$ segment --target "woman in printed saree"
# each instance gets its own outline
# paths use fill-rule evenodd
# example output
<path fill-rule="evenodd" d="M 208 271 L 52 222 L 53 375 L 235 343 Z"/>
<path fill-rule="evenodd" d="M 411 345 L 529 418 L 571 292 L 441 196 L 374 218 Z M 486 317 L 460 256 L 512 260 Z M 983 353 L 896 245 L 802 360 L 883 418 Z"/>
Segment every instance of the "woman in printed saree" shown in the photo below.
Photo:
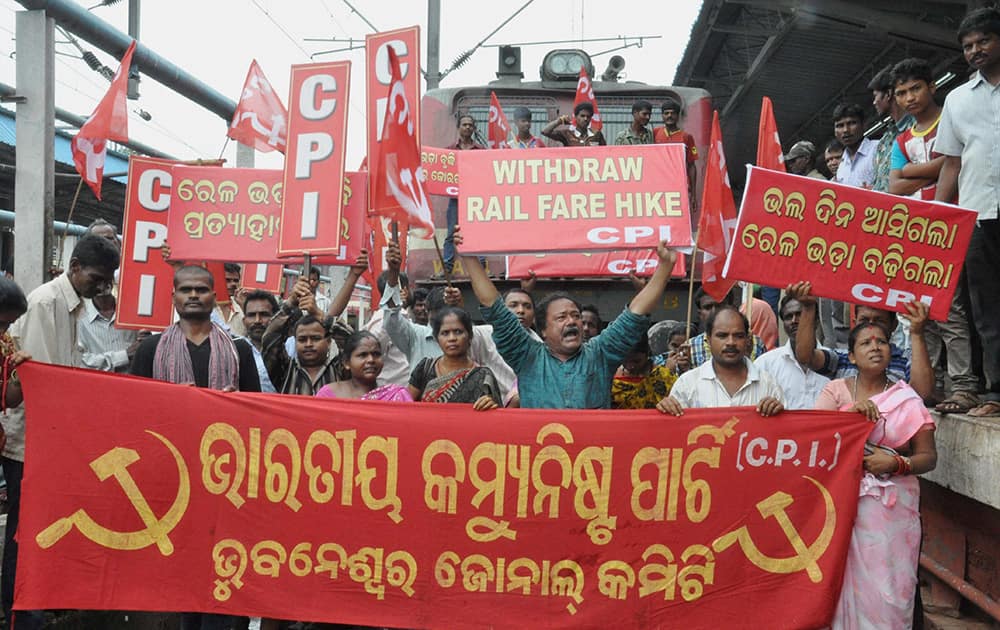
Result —
<path fill-rule="evenodd" d="M 498 384 L 490 368 L 476 365 L 469 356 L 472 333 L 472 323 L 468 312 L 453 306 L 437 310 L 431 321 L 432 332 L 443 352 L 442 356 L 423 359 L 413 368 L 408 388 L 414 399 L 423 402 L 454 403 L 471 403 L 476 410 L 484 411 L 500 406 L 501 398 Z"/>
<path fill-rule="evenodd" d="M 816 408 L 860 412 L 874 425 L 865 448 L 864 473 L 860 484 L 858 510 L 852 534 L 842 588 L 832 625 L 835 630 L 846 630 L 874 628 L 892 630 L 912 627 L 921 534 L 918 479 L 914 476 L 935 469 L 937 456 L 934 437 L 935 424 L 919 397 L 904 381 L 892 383 L 887 374 L 890 356 L 889 333 L 880 323 L 861 323 L 851 331 L 849 337 L 849 359 L 858 367 L 858 375 L 829 382 L 816 400 Z"/>
<path fill-rule="evenodd" d="M 368 331 L 357 331 L 347 337 L 341 355 L 342 368 L 345 374 L 345 379 L 325 385 L 317 392 L 316 397 L 345 399 L 344 398 L 398 402 L 414 402 L 407 388 L 399 385 L 389 384 L 378 386 L 377 379 L 383 368 L 383 352 L 377 337 Z"/>

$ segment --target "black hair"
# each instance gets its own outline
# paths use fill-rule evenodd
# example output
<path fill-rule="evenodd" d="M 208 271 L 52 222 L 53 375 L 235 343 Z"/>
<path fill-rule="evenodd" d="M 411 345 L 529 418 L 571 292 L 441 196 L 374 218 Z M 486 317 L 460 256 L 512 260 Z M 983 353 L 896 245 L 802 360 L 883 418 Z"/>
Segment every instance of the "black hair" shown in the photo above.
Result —
<path fill-rule="evenodd" d="M 295 322 L 292 332 L 293 337 L 296 336 L 298 329 L 303 326 L 317 323 L 322 326 L 324 333 L 324 337 L 331 337 L 331 331 L 327 321 L 321 320 L 313 315 L 309 314 L 303 316 Z"/>
<path fill-rule="evenodd" d="M 745 333 L 749 335 L 750 331 L 750 326 L 748 318 L 734 306 L 729 304 L 725 304 L 714 310 L 712 312 L 708 317 L 706 321 L 706 335 L 710 337 L 717 317 L 724 312 L 731 312 L 736 314 L 741 318 Z"/>
<path fill-rule="evenodd" d="M 869 328 L 875 328 L 881 331 L 884 335 L 887 342 L 891 339 L 891 333 L 884 325 L 879 322 L 868 321 L 857 325 L 849 331 L 848 342 L 848 348 L 852 353 L 858 338 L 863 331 Z"/>
<path fill-rule="evenodd" d="M 84 235 L 93 235 L 95 230 L 100 227 L 106 226 L 110 227 L 114 232 L 117 239 L 118 228 L 106 220 L 99 217 L 89 224 L 85 231 Z"/>
<path fill-rule="evenodd" d="M 242 272 L 240 264 L 227 262 L 228 263 L 224 263 L 224 273 L 235 273 L 241 275 Z"/>
<path fill-rule="evenodd" d="M 19 286 L 13 280 L 0 276 L 0 312 L 7 313 L 17 313 L 19 316 L 24 314 L 27 309 L 27 304 L 25 294 Z"/>
<path fill-rule="evenodd" d="M 669 329 L 667 333 L 667 339 L 668 343 L 673 336 L 683 335 L 686 339 L 690 337 L 690 332 L 688 328 L 685 324 L 680 324 Z"/>
<path fill-rule="evenodd" d="M 310 267 L 309 276 L 310 278 L 314 276 L 318 278 L 321 276 L 320 271 L 318 267 L 312 266 Z"/>
<path fill-rule="evenodd" d="M 594 106 L 591 102 L 587 101 L 582 101 L 574 107 L 574 116 L 585 110 L 589 111 L 592 116 L 594 113 Z"/>
<path fill-rule="evenodd" d="M 712 298 L 715 302 L 715 298 L 711 296 L 705 291 L 703 287 L 699 287 L 694 296 L 694 304 L 695 308 L 700 308 L 700 303 L 702 298 L 707 296 Z M 716 303 L 720 305 L 734 305 L 734 292 L 731 290 L 724 298 L 722 301 Z"/>
<path fill-rule="evenodd" d="M 267 301 L 271 307 L 272 315 L 278 311 L 279 305 L 276 297 L 270 292 L 259 289 L 248 292 L 243 301 L 244 308 L 251 301 Z"/>
<path fill-rule="evenodd" d="M 652 111 L 652 105 L 649 101 L 640 99 L 640 100 L 634 102 L 630 111 L 634 114 L 641 111 L 646 110 Z"/>
<path fill-rule="evenodd" d="M 436 286 L 429 291 L 427 298 L 427 309 L 429 313 L 433 313 L 448 306 L 444 303 L 445 287 L 443 286 Z"/>
<path fill-rule="evenodd" d="M 677 100 L 673 98 L 666 98 L 661 105 L 661 113 L 667 111 L 676 111 L 679 116 L 682 112 L 682 107 L 681 103 Z"/>
<path fill-rule="evenodd" d="M 797 298 L 789 294 L 785 294 L 781 299 L 779 303 L 778 313 L 779 317 L 783 317 L 785 308 L 789 302 L 794 301 L 800 302 Z"/>
<path fill-rule="evenodd" d="M 422 287 L 418 287 L 411 293 L 412 299 L 414 303 L 427 300 L 429 293 L 427 289 Z"/>
<path fill-rule="evenodd" d="M 1000 10 L 993 7 L 983 7 L 969 12 L 960 23 L 957 36 L 959 43 L 969 34 L 975 32 L 1000 36 Z"/>
<path fill-rule="evenodd" d="M 642 334 L 636 344 L 630 348 L 627 354 L 640 353 L 648 357 L 650 356 L 650 346 L 647 334 Z"/>
<path fill-rule="evenodd" d="M 473 326 L 471 318 L 468 312 L 463 309 L 452 306 L 446 306 L 435 311 L 430 323 L 434 337 L 436 338 L 440 332 L 441 327 L 445 318 L 452 315 L 456 316 L 465 329 L 471 340 L 473 332 Z"/>
<path fill-rule="evenodd" d="M 587 304 L 580 307 L 581 314 L 584 312 L 590 312 L 594 314 L 597 318 L 600 323 L 601 319 L 597 306 L 593 304 Z"/>
<path fill-rule="evenodd" d="M 188 264 L 180 267 L 175 270 L 173 280 L 173 285 L 176 289 L 178 285 L 178 277 L 183 274 L 194 275 L 200 275 L 207 279 L 207 284 L 214 289 L 214 276 L 208 269 L 200 265 Z"/>
<path fill-rule="evenodd" d="M 915 58 L 907 58 L 897 63 L 892 70 L 892 85 L 894 87 L 900 83 L 911 81 L 923 81 L 930 87 L 934 82 L 932 69 L 926 60 Z"/>
<path fill-rule="evenodd" d="M 892 64 L 888 64 L 875 74 L 867 86 L 868 90 L 879 92 L 888 92 L 893 90 L 894 84 L 892 77 Z"/>
<path fill-rule="evenodd" d="M 110 240 L 92 234 L 83 236 L 76 244 L 71 255 L 71 260 L 75 260 L 83 267 L 91 267 L 110 270 L 118 268 L 120 261 L 120 254 L 117 248 Z"/>
<path fill-rule="evenodd" d="M 863 122 L 865 117 L 864 110 L 860 105 L 853 103 L 840 103 L 834 108 L 832 115 L 832 121 L 835 123 L 840 120 L 846 118 L 854 118 L 862 122 Z"/>
<path fill-rule="evenodd" d="M 531 111 L 525 107 L 519 107 L 514 110 L 513 114 L 513 118 L 515 121 L 522 120 L 526 120 L 531 121 L 532 117 Z"/>
<path fill-rule="evenodd" d="M 377 287 L 380 294 L 384 294 L 388 275 L 388 271 L 383 271 L 378 277 L 376 281 Z M 408 277 L 405 272 L 399 272 L 399 283 L 401 287 L 409 287 Z"/>
<path fill-rule="evenodd" d="M 364 339 L 373 339 L 381 351 L 381 345 L 376 335 L 366 330 L 360 330 L 352 333 L 346 338 L 341 356 L 341 361 L 345 366 L 353 353 L 360 345 Z"/>
<path fill-rule="evenodd" d="M 547 295 L 539 302 L 535 306 L 535 323 L 537 331 L 542 331 L 546 326 L 547 316 L 550 304 L 557 300 L 570 300 L 578 310 L 581 309 L 580 303 L 568 293 L 562 292 L 555 292 Z"/>
<path fill-rule="evenodd" d="M 507 290 L 501 297 L 505 303 L 509 295 L 516 293 L 526 295 L 534 306 L 535 301 L 533 297 L 530 292 L 520 287 L 515 287 Z"/>
<path fill-rule="evenodd" d="M 475 117 L 468 113 L 459 113 L 456 117 L 456 127 L 461 127 L 461 121 L 466 118 L 472 120 L 475 126 Z"/>
<path fill-rule="evenodd" d="M 827 143 L 824 149 L 824 153 L 831 151 L 844 151 L 844 146 L 838 139 L 834 138 Z"/>

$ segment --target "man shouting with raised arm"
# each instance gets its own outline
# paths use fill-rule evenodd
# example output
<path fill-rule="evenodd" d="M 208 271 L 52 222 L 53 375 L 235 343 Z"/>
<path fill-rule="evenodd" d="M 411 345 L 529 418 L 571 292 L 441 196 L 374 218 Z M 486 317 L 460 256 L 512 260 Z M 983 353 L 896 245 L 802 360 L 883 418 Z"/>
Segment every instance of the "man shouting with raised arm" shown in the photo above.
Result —
<path fill-rule="evenodd" d="M 463 257 L 475 293 L 481 304 L 481 314 L 486 322 L 493 325 L 493 338 L 502 357 L 517 375 L 521 408 L 610 408 L 610 393 L 613 376 L 624 357 L 646 332 L 649 326 L 649 316 L 661 298 L 678 255 L 662 242 L 657 249 L 659 264 L 646 286 L 634 297 L 628 307 L 599 335 L 587 343 L 583 341 L 580 304 L 566 293 L 550 294 L 536 305 L 536 324 L 543 341 L 536 341 L 506 306 L 482 266 L 475 257 Z M 455 234 L 455 246 L 462 247 L 461 234 Z"/>

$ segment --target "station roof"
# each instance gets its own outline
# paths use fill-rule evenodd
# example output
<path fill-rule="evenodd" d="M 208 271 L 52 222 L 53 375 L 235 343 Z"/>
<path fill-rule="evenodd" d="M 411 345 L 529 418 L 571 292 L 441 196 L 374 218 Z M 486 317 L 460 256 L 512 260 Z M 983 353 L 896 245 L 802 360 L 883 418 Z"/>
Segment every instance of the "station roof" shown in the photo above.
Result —
<path fill-rule="evenodd" d="M 798 140 L 811 140 L 820 150 L 832 136 L 832 110 L 843 101 L 862 104 L 869 114 L 870 136 L 881 136 L 867 84 L 880 69 L 910 56 L 929 60 L 936 76 L 945 79 L 939 87 L 938 96 L 963 82 L 969 73 L 957 40 L 957 27 L 964 15 L 976 2 L 937 0 L 704 0 L 673 84 L 704 88 L 712 94 L 714 106 L 719 112 L 733 189 L 742 189 L 746 164 L 755 162 L 758 126 L 762 96 L 771 97 L 782 145 L 786 151 Z"/>
<path fill-rule="evenodd" d="M 102 201 L 98 201 L 86 184 L 82 188 L 72 218 L 72 223 L 86 226 L 99 216 L 121 229 L 122 216 L 125 200 L 126 178 L 123 174 L 128 170 L 128 155 L 109 148 L 105 161 L 104 172 L 115 177 L 105 179 L 102 185 Z M 74 168 L 70 144 L 73 134 L 57 127 L 55 134 L 54 149 L 56 175 L 54 192 L 55 202 L 54 220 L 65 222 L 80 180 Z M 0 209 L 14 211 L 15 168 L 16 144 L 14 112 L 0 107 Z"/>

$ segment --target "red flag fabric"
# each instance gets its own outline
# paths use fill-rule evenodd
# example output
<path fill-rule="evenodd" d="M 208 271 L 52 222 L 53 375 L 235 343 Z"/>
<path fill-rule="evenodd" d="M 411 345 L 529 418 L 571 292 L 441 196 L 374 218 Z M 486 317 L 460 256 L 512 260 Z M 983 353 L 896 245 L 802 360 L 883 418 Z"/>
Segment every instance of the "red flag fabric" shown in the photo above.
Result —
<path fill-rule="evenodd" d="M 257 62 L 252 60 L 227 136 L 232 139 L 263 152 L 278 151 L 284 154 L 287 146 L 287 129 L 288 111 L 264 75 Z"/>
<path fill-rule="evenodd" d="M 590 128 L 595 132 L 600 131 L 603 126 L 601 117 L 594 93 L 591 80 L 586 71 L 585 67 L 581 66 L 578 82 L 576 95 L 574 101 L 574 108 L 582 102 L 590 102 L 594 108 L 594 114 L 591 120 Z"/>
<path fill-rule="evenodd" d="M 406 94 L 398 57 L 391 46 L 387 48 L 391 78 L 380 151 L 371 175 L 376 179 L 375 197 L 372 201 L 372 214 L 382 216 L 424 228 L 426 238 L 431 238 L 435 232 L 427 196 L 423 186 L 421 153 L 417 138 L 416 124 Z"/>
<path fill-rule="evenodd" d="M 704 252 L 702 271 L 702 288 L 717 301 L 721 302 L 735 284 L 735 280 L 725 280 L 722 275 L 727 253 L 737 221 L 737 213 L 729 181 L 721 134 L 718 112 L 714 111 L 708 158 L 705 173 L 697 242 L 699 248 Z"/>
<path fill-rule="evenodd" d="M 495 92 L 491 91 L 491 101 L 489 113 L 488 138 L 488 144 L 490 149 L 506 148 L 510 148 L 511 127 L 508 120 L 503 111 Z"/>
<path fill-rule="evenodd" d="M 759 123 L 758 134 L 758 142 L 756 163 L 758 167 L 785 172 L 784 158 L 779 135 L 773 111 L 773 105 L 770 97 L 764 96 L 762 100 L 762 106 Z"/>
<path fill-rule="evenodd" d="M 128 142 L 128 130 L 127 89 L 129 69 L 136 44 L 134 39 L 123 56 L 118 70 L 113 78 L 109 89 L 77 134 L 71 141 L 71 147 L 76 170 L 100 201 L 107 139 L 123 142 Z"/>

